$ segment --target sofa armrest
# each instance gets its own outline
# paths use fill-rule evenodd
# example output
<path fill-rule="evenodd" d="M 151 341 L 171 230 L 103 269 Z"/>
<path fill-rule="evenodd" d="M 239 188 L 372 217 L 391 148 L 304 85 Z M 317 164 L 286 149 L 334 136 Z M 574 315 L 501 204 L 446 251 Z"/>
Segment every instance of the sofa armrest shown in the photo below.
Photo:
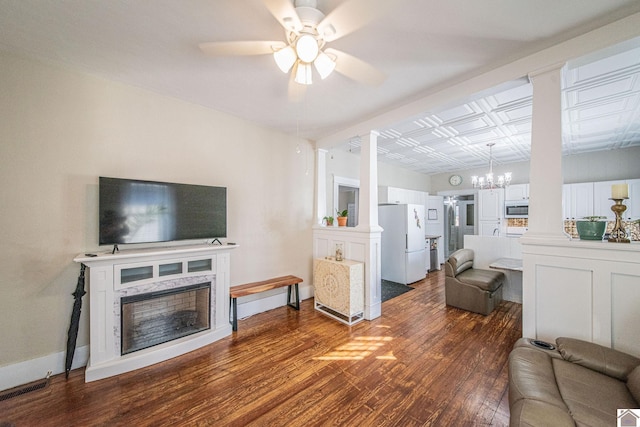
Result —
<path fill-rule="evenodd" d="M 571 338 L 561 337 L 556 339 L 556 343 L 559 351 L 563 358 L 568 361 L 588 368 L 609 376 L 626 382 L 629 374 L 636 366 L 640 365 L 640 359 L 614 349 L 613 349 L 590 342 Z"/>

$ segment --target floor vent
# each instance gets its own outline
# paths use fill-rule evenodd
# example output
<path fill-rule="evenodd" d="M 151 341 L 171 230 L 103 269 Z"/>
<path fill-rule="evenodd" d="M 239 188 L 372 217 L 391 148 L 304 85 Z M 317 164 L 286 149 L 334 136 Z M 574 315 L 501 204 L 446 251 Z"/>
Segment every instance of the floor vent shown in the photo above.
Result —
<path fill-rule="evenodd" d="M 8 400 L 8 399 L 22 395 L 34 391 L 44 389 L 49 385 L 49 381 L 51 374 L 51 370 L 47 374 L 46 378 L 29 383 L 6 390 L 0 393 L 0 401 Z"/>

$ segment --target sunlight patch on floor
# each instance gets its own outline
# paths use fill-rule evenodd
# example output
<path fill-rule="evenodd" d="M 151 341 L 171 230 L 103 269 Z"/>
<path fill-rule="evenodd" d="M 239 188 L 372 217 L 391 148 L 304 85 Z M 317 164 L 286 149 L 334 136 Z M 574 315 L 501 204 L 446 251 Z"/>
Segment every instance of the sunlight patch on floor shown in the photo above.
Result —
<path fill-rule="evenodd" d="M 352 341 L 340 346 L 322 356 L 312 358 L 315 360 L 362 360 L 384 346 L 385 344 L 393 339 L 392 337 L 382 337 L 366 336 L 364 337 L 356 337 Z M 386 354 L 381 356 L 377 356 L 378 359 L 385 360 L 396 360 L 391 351 Z"/>

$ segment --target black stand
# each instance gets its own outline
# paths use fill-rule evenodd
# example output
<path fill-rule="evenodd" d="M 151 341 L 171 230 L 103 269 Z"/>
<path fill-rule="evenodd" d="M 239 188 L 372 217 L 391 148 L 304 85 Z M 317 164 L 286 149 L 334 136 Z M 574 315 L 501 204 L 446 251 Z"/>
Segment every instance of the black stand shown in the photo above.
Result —
<path fill-rule="evenodd" d="M 119 252 L 119 248 L 117 244 L 114 244 L 113 251 L 112 249 L 112 254 L 115 254 L 115 252 Z"/>
<path fill-rule="evenodd" d="M 214 238 L 211 243 L 211 245 L 214 245 L 215 243 L 216 241 L 218 245 L 222 245 L 221 241 L 217 238 Z"/>

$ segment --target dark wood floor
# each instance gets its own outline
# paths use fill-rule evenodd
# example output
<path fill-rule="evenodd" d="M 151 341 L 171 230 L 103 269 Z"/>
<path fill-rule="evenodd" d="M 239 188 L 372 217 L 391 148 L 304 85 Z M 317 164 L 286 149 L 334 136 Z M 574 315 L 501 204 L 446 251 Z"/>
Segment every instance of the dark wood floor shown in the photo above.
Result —
<path fill-rule="evenodd" d="M 239 321 L 239 330 L 230 337 L 178 358 L 116 377 L 84 384 L 84 369 L 73 370 L 68 380 L 62 375 L 54 377 L 48 387 L 0 402 L 0 421 L 18 426 L 176 426 L 181 425 L 246 426 L 283 426 L 342 425 L 347 426 L 508 425 L 508 389 L 507 356 L 513 344 L 521 334 L 521 305 L 505 301 L 488 317 L 448 307 L 444 304 L 443 273 L 439 272 L 414 285 L 414 290 L 383 303 L 381 318 L 362 322 L 350 328 L 314 311 L 313 300 L 303 301 L 300 312 L 283 307 Z"/>

